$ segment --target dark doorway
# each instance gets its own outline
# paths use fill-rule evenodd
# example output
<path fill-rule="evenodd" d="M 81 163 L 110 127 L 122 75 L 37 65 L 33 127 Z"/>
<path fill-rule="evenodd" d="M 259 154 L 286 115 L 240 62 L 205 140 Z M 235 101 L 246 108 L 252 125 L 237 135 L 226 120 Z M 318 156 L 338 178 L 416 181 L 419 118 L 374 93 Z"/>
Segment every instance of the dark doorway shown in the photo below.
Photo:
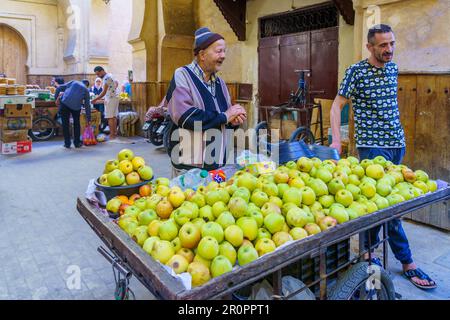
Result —
<path fill-rule="evenodd" d="M 313 92 L 310 98 L 334 99 L 337 93 L 338 69 L 338 44 L 339 30 L 338 25 L 339 17 L 337 9 L 332 2 L 305 8 L 287 13 L 266 17 L 260 19 L 259 62 L 259 87 L 260 105 L 265 106 L 277 105 L 286 102 L 289 98 L 291 92 L 296 92 L 299 74 L 294 71 L 303 69 L 312 70 L 307 80 L 309 88 Z"/>

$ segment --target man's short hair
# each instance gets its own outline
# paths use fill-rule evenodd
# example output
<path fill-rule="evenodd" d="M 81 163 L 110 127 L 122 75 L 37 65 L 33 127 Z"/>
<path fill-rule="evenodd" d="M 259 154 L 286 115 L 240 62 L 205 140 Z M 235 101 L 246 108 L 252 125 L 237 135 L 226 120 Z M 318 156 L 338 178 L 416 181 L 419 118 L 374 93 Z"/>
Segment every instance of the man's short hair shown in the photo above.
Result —
<path fill-rule="evenodd" d="M 84 85 L 85 84 L 86 87 L 89 87 L 90 83 L 89 81 L 90 80 L 84 79 L 81 81 Z"/>
<path fill-rule="evenodd" d="M 104 68 L 100 66 L 96 66 L 98 67 L 95 67 L 94 72 L 99 72 L 104 71 Z"/>
<path fill-rule="evenodd" d="M 66 82 L 64 82 L 64 78 L 62 77 L 55 77 L 55 80 L 54 80 L 58 85 L 62 85 Z"/>
<path fill-rule="evenodd" d="M 373 43 L 373 39 L 374 39 L 376 34 L 381 33 L 386 33 L 393 32 L 392 28 L 388 25 L 384 24 L 379 24 L 374 26 L 369 29 L 367 39 L 368 39 L 368 43 Z"/>

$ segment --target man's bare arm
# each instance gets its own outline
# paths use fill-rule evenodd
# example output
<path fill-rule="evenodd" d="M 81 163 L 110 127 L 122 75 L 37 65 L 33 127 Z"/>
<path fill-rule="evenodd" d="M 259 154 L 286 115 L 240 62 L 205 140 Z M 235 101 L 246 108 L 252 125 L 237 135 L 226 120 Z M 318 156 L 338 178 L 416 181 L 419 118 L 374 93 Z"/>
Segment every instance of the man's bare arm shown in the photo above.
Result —
<path fill-rule="evenodd" d="M 340 154 L 342 153 L 341 138 L 340 134 L 341 118 L 341 111 L 346 104 L 349 103 L 349 99 L 339 95 L 337 95 L 332 105 L 331 110 L 330 118 L 332 133 L 332 143 L 329 147 L 335 148 Z"/>

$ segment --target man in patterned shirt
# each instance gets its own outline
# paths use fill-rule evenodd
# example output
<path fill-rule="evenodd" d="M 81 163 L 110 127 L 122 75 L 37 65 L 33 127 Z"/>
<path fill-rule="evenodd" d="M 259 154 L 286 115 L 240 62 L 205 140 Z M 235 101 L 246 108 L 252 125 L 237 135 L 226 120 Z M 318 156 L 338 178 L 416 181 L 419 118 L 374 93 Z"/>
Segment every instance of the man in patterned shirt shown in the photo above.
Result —
<path fill-rule="evenodd" d="M 372 159 L 379 155 L 396 164 L 400 164 L 405 154 L 405 135 L 400 120 L 397 97 L 398 79 L 398 66 L 392 62 L 395 46 L 395 35 L 389 26 L 381 24 L 373 27 L 369 30 L 367 48 L 370 52 L 370 57 L 351 66 L 347 70 L 339 91 L 331 110 L 331 122 L 333 142 L 331 146 L 341 152 L 341 139 L 340 135 L 341 115 L 341 109 L 351 101 L 354 113 L 356 145 L 361 159 Z M 413 260 L 407 237 L 403 229 L 400 219 L 396 219 L 389 223 L 388 229 L 389 243 L 396 258 L 402 263 L 404 274 L 413 284 L 423 289 L 435 288 L 436 284 L 422 270 L 418 269 Z M 378 233 L 381 227 L 377 227 L 367 232 L 366 238 L 370 236 L 372 244 L 379 243 Z M 381 265 L 378 259 L 374 257 L 373 262 Z M 365 246 L 369 248 L 367 238 Z"/>

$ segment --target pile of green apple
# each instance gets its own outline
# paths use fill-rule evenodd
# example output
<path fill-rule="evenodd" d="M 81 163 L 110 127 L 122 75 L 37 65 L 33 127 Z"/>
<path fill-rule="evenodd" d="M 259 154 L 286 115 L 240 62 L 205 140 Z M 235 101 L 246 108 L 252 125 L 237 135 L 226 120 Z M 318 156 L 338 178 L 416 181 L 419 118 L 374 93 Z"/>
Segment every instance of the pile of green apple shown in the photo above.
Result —
<path fill-rule="evenodd" d="M 143 181 L 147 181 L 153 179 L 153 171 L 151 167 L 146 165 L 145 160 L 141 157 L 135 156 L 134 152 L 128 149 L 123 149 L 118 154 L 116 159 L 109 160 L 106 162 L 103 174 L 99 179 L 99 183 L 104 186 L 113 187 L 133 185 L 137 184 Z"/>
<path fill-rule="evenodd" d="M 244 171 L 239 171 L 225 183 L 213 182 L 196 190 L 182 190 L 177 187 L 169 188 L 169 179 L 157 178 L 149 196 L 138 199 L 133 205 L 127 207 L 117 223 L 126 232 L 156 260 L 171 267 L 177 274 L 187 272 L 191 274 L 193 287 L 202 285 L 211 279 L 231 271 L 235 267 L 245 265 L 289 242 L 303 239 L 352 220 L 424 194 L 436 191 L 438 185 L 420 170 L 414 172 L 403 165 L 395 165 L 382 157 L 360 161 L 353 157 L 337 161 L 303 158 L 278 167 L 274 173 L 256 176 Z"/>

